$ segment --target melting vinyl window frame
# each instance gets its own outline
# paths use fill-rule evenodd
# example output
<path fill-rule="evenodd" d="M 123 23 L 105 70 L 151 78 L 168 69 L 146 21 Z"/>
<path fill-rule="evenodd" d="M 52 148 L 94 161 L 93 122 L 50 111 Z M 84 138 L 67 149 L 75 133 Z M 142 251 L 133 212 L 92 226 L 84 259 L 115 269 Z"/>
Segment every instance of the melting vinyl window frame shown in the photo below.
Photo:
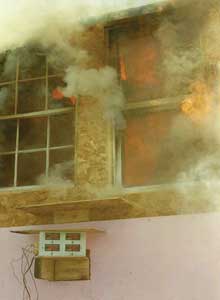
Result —
<path fill-rule="evenodd" d="M 106 58 L 107 62 L 118 70 L 118 80 L 123 89 L 121 76 L 120 55 L 118 39 L 118 34 L 120 31 L 125 29 L 133 24 L 140 27 L 142 26 L 143 18 L 147 18 L 148 14 L 144 16 L 135 17 L 128 19 L 123 19 L 108 25 L 105 27 L 106 43 L 106 52 L 107 50 Z M 136 98 L 134 102 L 127 100 L 123 112 L 125 118 L 130 114 L 134 114 L 144 110 L 146 113 L 169 112 L 176 112 L 180 111 L 180 106 L 186 94 L 182 94 L 176 96 L 156 98 L 157 99 L 137 100 Z M 113 161 L 112 171 L 113 175 L 113 183 L 126 189 L 133 190 L 139 190 L 142 188 L 147 188 L 152 185 L 160 185 L 160 183 L 150 184 L 136 184 L 128 185 L 124 184 L 123 180 L 124 146 L 123 148 L 124 140 L 124 129 L 114 129 L 112 145 Z M 149 16 L 154 16 L 156 13 L 151 12 Z M 164 184 L 172 184 L 171 182 L 167 182 Z"/>
<path fill-rule="evenodd" d="M 18 184 L 18 167 L 19 155 L 25 155 L 29 154 L 32 155 L 36 153 L 44 153 L 45 161 L 44 171 L 41 175 L 48 177 L 50 174 L 50 157 L 52 152 L 69 150 L 72 151 L 72 156 L 71 161 L 74 161 L 75 156 L 74 152 L 75 116 L 77 110 L 70 106 L 66 107 L 50 107 L 49 98 L 49 84 L 52 79 L 62 79 L 63 74 L 50 74 L 49 67 L 49 63 L 45 54 L 41 53 L 40 55 L 45 57 L 45 73 L 41 76 L 30 76 L 23 78 L 19 76 L 21 71 L 21 66 L 19 62 L 19 58 L 16 58 L 16 63 L 15 78 L 8 80 L 0 81 L 0 88 L 14 87 L 13 112 L 0 115 L 0 123 L 9 120 L 16 122 L 15 136 L 15 148 L 11 151 L 4 151 L 0 150 L 0 156 L 5 156 L 14 155 L 14 161 L 13 180 L 12 184 L 6 185 L 2 185 L 0 189 L 22 188 L 29 187 L 40 187 L 41 185 L 37 183 L 29 184 Z M 19 141 L 21 129 L 20 123 L 26 119 L 35 119 L 38 118 L 46 118 L 46 145 L 43 147 L 39 147 L 27 149 L 19 149 Z M 33 83 L 31 82 L 39 83 L 43 82 L 45 87 L 44 94 L 44 107 L 40 110 L 34 110 L 30 112 L 19 112 L 19 102 L 18 98 L 20 85 L 26 83 Z M 55 116 L 63 116 L 67 114 L 71 114 L 73 120 L 72 127 L 72 138 L 70 144 L 50 146 L 51 134 L 51 119 Z M 25 141 L 25 134 L 23 138 Z M 22 165 L 21 167 L 21 173 L 22 171 Z"/>

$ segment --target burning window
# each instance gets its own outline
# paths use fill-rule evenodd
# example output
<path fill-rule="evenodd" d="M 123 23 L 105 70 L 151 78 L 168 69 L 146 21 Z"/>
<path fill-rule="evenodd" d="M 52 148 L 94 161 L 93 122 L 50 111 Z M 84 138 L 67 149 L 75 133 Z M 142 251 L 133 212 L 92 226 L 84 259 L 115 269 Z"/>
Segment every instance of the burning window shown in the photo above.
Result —
<path fill-rule="evenodd" d="M 73 171 L 72 164 L 74 153 L 74 104 L 72 100 L 63 96 L 61 91 L 56 87 L 62 87 L 62 73 L 56 71 L 50 65 L 45 54 L 32 50 L 32 54 L 28 56 L 28 62 L 22 57 L 22 53 L 9 53 L 1 57 L 0 98 L 0 138 L 1 142 L 0 151 L 0 187 L 11 187 L 37 185 L 39 176 L 47 177 L 55 170 L 64 170 L 62 174 L 63 178 L 73 179 Z"/>
<path fill-rule="evenodd" d="M 123 89 L 128 102 L 136 102 L 166 97 L 166 92 L 164 82 L 164 75 L 161 71 L 162 54 L 159 42 L 154 34 L 158 27 L 159 26 L 157 17 L 149 15 L 146 19 L 136 20 L 126 22 L 121 25 L 114 27 L 110 29 L 110 58 L 111 62 L 118 70 L 118 71 Z"/>
<path fill-rule="evenodd" d="M 111 64 L 117 68 L 121 85 L 127 101 L 124 112 L 126 123 L 125 129 L 118 131 L 116 142 L 116 179 L 126 187 L 159 184 L 176 181 L 177 175 L 184 171 L 192 162 L 200 158 L 202 154 L 201 148 L 206 149 L 201 137 L 201 133 L 194 125 L 193 119 L 185 113 L 183 106 L 185 95 L 189 93 L 189 82 L 192 76 L 196 77 L 200 67 L 199 54 L 195 60 L 195 51 L 190 52 L 194 40 L 198 40 L 196 33 L 192 29 L 192 33 L 186 32 L 182 25 L 183 19 L 178 20 L 178 14 L 170 12 L 150 14 L 120 22 L 107 28 L 109 45 L 109 59 Z M 173 24 L 176 20 L 181 23 L 177 30 Z M 173 45 L 167 42 L 169 38 L 178 41 Z M 185 57 L 177 56 L 180 48 Z M 167 61 L 171 56 L 171 62 L 168 69 Z M 166 33 L 168 37 L 166 41 L 164 37 Z M 191 149 L 188 153 L 185 149 Z M 199 63 L 195 64 L 198 59 Z"/>

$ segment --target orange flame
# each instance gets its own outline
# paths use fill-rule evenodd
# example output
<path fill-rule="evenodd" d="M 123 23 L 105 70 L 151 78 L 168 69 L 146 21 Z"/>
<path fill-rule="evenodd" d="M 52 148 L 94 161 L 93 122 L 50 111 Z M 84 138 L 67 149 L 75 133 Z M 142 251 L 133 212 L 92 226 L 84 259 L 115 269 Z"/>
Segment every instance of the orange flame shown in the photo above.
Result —
<path fill-rule="evenodd" d="M 123 56 L 121 56 L 119 61 L 120 63 L 120 72 L 121 80 L 125 81 L 127 80 L 127 76 L 126 67 L 125 60 Z"/>
<path fill-rule="evenodd" d="M 53 90 L 52 95 L 53 99 L 56 100 L 63 100 L 64 96 L 62 92 L 57 88 Z"/>
<path fill-rule="evenodd" d="M 198 81 L 193 84 L 192 89 L 192 95 L 187 98 L 182 102 L 181 107 L 182 112 L 191 118 L 192 120 L 193 121 L 197 123 L 202 121 L 211 111 L 212 107 L 211 99 L 212 99 L 210 92 L 207 86 L 204 82 L 200 81 Z"/>
<path fill-rule="evenodd" d="M 57 88 L 52 91 L 52 96 L 54 100 L 64 100 L 65 97 L 61 90 L 60 90 Z M 77 101 L 77 98 L 75 96 L 71 96 L 70 98 L 69 96 L 69 100 L 73 106 L 74 105 L 75 105 Z"/>
<path fill-rule="evenodd" d="M 77 98 L 74 96 L 72 96 L 69 98 L 71 103 L 73 104 L 71 105 L 75 105 L 77 101 Z"/>

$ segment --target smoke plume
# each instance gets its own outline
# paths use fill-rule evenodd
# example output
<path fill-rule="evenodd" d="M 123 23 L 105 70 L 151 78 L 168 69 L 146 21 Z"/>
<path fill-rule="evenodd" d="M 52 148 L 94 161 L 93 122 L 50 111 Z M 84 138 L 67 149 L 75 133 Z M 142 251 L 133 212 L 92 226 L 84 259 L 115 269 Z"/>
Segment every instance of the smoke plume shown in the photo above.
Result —
<path fill-rule="evenodd" d="M 4 87 L 0 89 L 0 112 L 3 111 L 5 106 L 8 95 L 8 89 Z"/>
<path fill-rule="evenodd" d="M 124 102 L 124 98 L 123 93 L 121 89 L 118 84 L 117 73 L 113 68 L 107 66 L 103 68 L 98 70 L 94 69 L 83 69 L 76 66 L 72 66 L 67 69 L 66 74 L 64 78 L 65 84 L 66 82 L 66 87 L 62 89 L 63 93 L 66 97 L 71 97 L 71 95 L 75 95 L 77 97 L 81 96 L 81 95 L 93 97 L 101 99 L 104 101 L 104 105 L 106 109 L 106 116 L 114 119 L 117 124 L 121 124 L 122 120 L 120 116 L 120 112 L 123 107 Z"/>
<path fill-rule="evenodd" d="M 161 42 L 163 58 L 162 71 L 168 79 L 166 84 L 166 88 L 169 94 L 190 94 L 182 105 L 183 111 L 178 114 L 173 123 L 168 135 L 164 140 L 161 151 L 160 171 L 160 177 L 164 173 L 167 178 L 180 184 L 180 190 L 186 200 L 192 197 L 199 197 L 202 199 L 210 199 L 211 202 L 219 206 L 218 201 L 218 193 L 220 185 L 220 153 L 220 75 L 219 70 L 220 54 L 220 41 L 219 37 L 220 25 L 220 17 L 219 1 L 213 0 L 205 1 L 201 0 L 187 1 L 180 1 L 176 0 L 171 3 L 175 13 L 168 14 L 164 19 L 156 34 L 156 38 Z M 199 184 L 198 192 L 196 195 L 192 193 L 192 186 L 190 187 L 189 183 Z"/>
<path fill-rule="evenodd" d="M 115 71 L 109 67 L 105 67 L 98 70 L 86 67 L 93 58 L 90 52 L 83 48 L 83 33 L 87 24 L 95 17 L 100 17 L 107 13 L 115 10 L 129 7 L 131 1 L 124 1 L 119 5 L 114 1 L 105 2 L 101 1 L 91 1 L 87 0 L 81 1 L 61 1 L 57 0 L 53 1 L 33 1 L 21 0 L 14 3 L 12 0 L 4 4 L 5 8 L 4 15 L 0 18 L 1 22 L 0 31 L 1 36 L 0 49 L 0 53 L 5 54 L 4 62 L 3 77 L 10 78 L 15 70 L 16 58 L 19 57 L 20 65 L 29 68 L 36 64 L 32 49 L 36 48 L 47 54 L 49 63 L 56 69 L 66 68 L 66 74 L 65 78 L 66 88 L 64 89 L 65 95 L 72 96 L 90 96 L 103 98 L 106 110 L 106 116 L 111 117 L 120 123 L 120 111 L 123 105 L 123 95 L 117 82 Z M 137 6 L 139 1 L 136 1 Z"/>
<path fill-rule="evenodd" d="M 117 82 L 117 74 L 113 68 L 101 65 L 96 68 L 93 64 L 93 55 L 84 45 L 85 40 L 90 38 L 86 36 L 86 30 L 94 18 L 98 18 L 118 8 L 117 1 L 110 1 L 106 2 L 85 0 L 81 1 L 62 0 L 41 0 L 37 1 L 33 0 L 22 0 L 16 1 L 11 0 L 2 2 L 2 9 L 0 13 L 0 33 L 1 37 L 0 46 L 0 69 L 2 81 L 10 81 L 15 79 L 17 60 L 19 57 L 19 63 L 21 67 L 19 76 L 26 79 L 26 76 L 31 76 L 30 71 L 41 65 L 40 58 L 36 54 L 46 53 L 49 66 L 52 66 L 54 72 L 58 73 L 61 71 L 65 73 L 64 79 L 65 87 L 62 87 L 64 96 L 69 97 L 75 96 L 80 102 L 80 96 L 91 96 L 100 99 L 103 103 L 105 117 L 109 119 L 114 120 L 115 124 L 122 124 L 121 110 L 123 105 L 123 94 Z M 50 185 L 68 185 L 71 183 L 64 175 L 67 169 L 70 170 L 70 164 L 63 164 L 54 166 L 47 180 L 43 175 L 38 179 L 38 183 Z M 14 108 L 11 104 L 11 98 L 8 89 L 4 87 L 0 89 L 0 114 L 14 113 Z M 19 90 L 20 93 L 25 93 L 26 98 L 35 96 L 37 99 L 37 92 L 41 93 L 40 87 L 30 95 L 27 85 L 23 85 L 24 90 Z M 6 130 L 0 128 L 0 139 L 2 151 L 4 147 L 5 142 L 10 136 L 6 137 Z M 130 1 L 123 1 L 123 5 L 119 8 L 127 8 Z"/>

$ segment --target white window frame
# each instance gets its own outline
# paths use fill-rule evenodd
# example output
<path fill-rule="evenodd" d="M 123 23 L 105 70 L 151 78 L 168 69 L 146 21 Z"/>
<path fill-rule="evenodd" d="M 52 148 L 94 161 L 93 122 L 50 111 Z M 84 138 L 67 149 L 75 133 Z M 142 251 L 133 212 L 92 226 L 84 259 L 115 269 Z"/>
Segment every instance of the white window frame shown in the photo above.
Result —
<path fill-rule="evenodd" d="M 14 102 L 15 106 L 14 109 L 14 114 L 0 115 L 0 121 L 5 120 L 16 120 L 16 142 L 14 151 L 4 151 L 0 152 L 0 156 L 13 154 L 15 155 L 14 170 L 14 175 L 13 186 L 5 187 L 0 187 L 0 191 L 7 189 L 15 189 L 38 188 L 42 186 L 35 184 L 37 185 L 19 186 L 17 185 L 18 173 L 18 155 L 22 153 L 33 153 L 45 151 L 46 153 L 46 166 L 44 175 L 47 177 L 49 176 L 49 172 L 50 150 L 74 149 L 74 143 L 68 145 L 51 147 L 50 144 L 50 117 L 55 115 L 59 115 L 64 113 L 71 112 L 76 114 L 76 109 L 72 107 L 61 108 L 49 109 L 49 92 L 48 94 L 49 86 L 49 79 L 54 78 L 61 78 L 61 75 L 50 75 L 48 71 L 49 67 L 48 62 L 46 58 L 46 64 L 45 75 L 37 77 L 27 78 L 23 79 L 19 79 L 19 73 L 20 67 L 19 60 L 17 57 L 16 70 L 16 75 L 15 80 L 0 83 L 0 88 L 15 85 L 15 97 Z M 25 150 L 19 150 L 19 136 L 20 120 L 24 118 L 35 118 L 37 117 L 47 117 L 47 136 L 46 147 L 42 148 L 38 148 Z M 18 95 L 19 83 L 35 81 L 39 81 L 40 80 L 44 80 L 45 84 L 45 106 L 44 110 L 25 113 L 18 113 Z M 75 158 L 74 151 L 73 154 L 73 162 Z M 76 126 L 73 124 L 73 128 Z M 75 117 L 74 120 L 75 123 Z"/>

